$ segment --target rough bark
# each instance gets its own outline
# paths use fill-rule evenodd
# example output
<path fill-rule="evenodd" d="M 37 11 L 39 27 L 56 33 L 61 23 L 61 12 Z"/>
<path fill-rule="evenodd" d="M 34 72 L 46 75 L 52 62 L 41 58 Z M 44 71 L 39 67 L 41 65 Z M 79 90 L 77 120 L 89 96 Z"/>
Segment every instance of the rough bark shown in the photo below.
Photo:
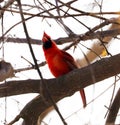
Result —
<path fill-rule="evenodd" d="M 90 65 L 80 69 L 77 69 L 61 77 L 55 79 L 51 79 L 45 80 L 47 87 L 48 87 L 52 97 L 54 98 L 55 102 L 56 102 L 65 97 L 70 96 L 80 89 L 88 86 L 98 82 L 107 78 L 111 77 L 120 73 L 120 54 L 107 58 L 101 59 L 101 60 L 94 63 Z M 45 97 L 45 100 L 39 95 L 27 104 L 21 112 L 20 115 L 25 121 L 27 123 L 32 123 L 28 125 L 35 125 L 39 116 L 40 115 L 48 108 L 52 105 L 49 99 L 50 98 Z M 18 94 L 29 93 L 34 92 L 39 93 L 40 86 L 41 82 L 41 80 L 26 80 L 22 81 L 10 81 L 6 84 L 2 84 L 0 87 L 1 87 L 0 92 L 0 96 L 3 97 L 6 95 L 5 91 L 6 92 L 7 91 L 7 95 L 13 95 Z"/>

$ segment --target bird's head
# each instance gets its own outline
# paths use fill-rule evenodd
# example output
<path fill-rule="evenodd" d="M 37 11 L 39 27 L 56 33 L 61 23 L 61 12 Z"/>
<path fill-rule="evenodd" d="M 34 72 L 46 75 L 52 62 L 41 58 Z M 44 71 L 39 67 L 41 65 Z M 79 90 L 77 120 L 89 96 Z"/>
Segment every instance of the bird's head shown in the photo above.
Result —
<path fill-rule="evenodd" d="M 47 49 L 51 48 L 53 43 L 53 40 L 52 42 L 51 37 L 44 32 L 42 40 L 43 42 L 43 48 L 44 50 Z"/>

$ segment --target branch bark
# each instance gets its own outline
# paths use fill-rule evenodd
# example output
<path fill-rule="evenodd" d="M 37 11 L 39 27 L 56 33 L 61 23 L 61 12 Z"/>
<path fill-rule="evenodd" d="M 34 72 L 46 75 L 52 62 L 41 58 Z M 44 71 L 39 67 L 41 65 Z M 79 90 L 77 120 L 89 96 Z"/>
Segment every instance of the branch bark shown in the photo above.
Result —
<path fill-rule="evenodd" d="M 56 102 L 65 97 L 70 96 L 76 92 L 77 91 L 83 88 L 93 84 L 100 81 L 118 74 L 119 72 L 120 74 L 120 54 L 107 58 L 101 59 L 101 60 L 94 63 L 90 65 L 80 69 L 77 69 L 69 73 L 68 74 L 55 79 L 45 79 L 46 84 L 49 89 L 50 92 L 55 101 Z M 6 95 L 10 96 L 11 95 L 29 93 L 34 92 L 39 93 L 39 87 L 41 83 L 41 80 L 25 80 L 23 81 L 10 81 L 5 84 L 0 85 L 0 97 L 4 97 Z M 28 125 L 32 125 L 35 124 L 36 121 L 32 120 L 34 119 L 38 119 L 39 115 L 40 115 L 48 108 L 53 105 L 50 102 L 49 98 L 47 98 L 47 102 L 46 103 L 40 95 L 38 96 L 27 104 L 24 108 L 19 115 L 27 122 L 32 123 Z"/>
<path fill-rule="evenodd" d="M 120 65 L 119 67 L 120 61 L 120 54 L 117 54 L 117 55 L 110 57 L 104 58 L 99 61 L 80 69 L 77 69 L 71 72 L 66 75 L 63 75 L 62 77 L 50 79 L 44 79 L 51 93 L 51 95 L 57 96 L 65 93 L 66 90 L 69 94 L 69 92 L 74 91 L 74 92 L 80 89 L 88 86 L 95 83 L 113 76 L 119 73 L 120 73 Z M 0 97 L 16 95 L 20 94 L 31 93 L 39 93 L 39 84 L 41 84 L 41 80 L 34 80 L 29 79 L 29 80 L 11 81 L 9 81 L 5 84 L 0 84 Z M 93 83 L 93 74 L 94 76 L 95 81 Z M 7 90 L 7 96 L 6 93 L 5 93 Z"/>
<path fill-rule="evenodd" d="M 69 37 L 60 38 L 53 40 L 56 41 L 57 44 L 61 44 L 70 42 L 74 41 L 78 41 L 78 40 L 80 41 L 81 40 L 83 41 L 95 39 L 109 37 L 117 37 L 115 36 L 120 35 L 120 29 L 118 28 L 112 30 L 108 30 L 102 31 L 92 32 L 88 34 L 86 34 L 76 35 L 76 34 Z M 4 37 L 4 39 L 7 39 L 7 42 L 22 43 L 27 43 L 27 40 L 24 38 L 16 38 L 6 37 L 8 38 Z M 41 45 L 42 43 L 42 41 L 37 39 L 31 39 L 31 44 Z"/>
<path fill-rule="evenodd" d="M 112 104 L 110 108 L 110 110 L 107 118 L 106 123 L 105 125 L 114 125 L 115 123 L 116 117 L 120 107 L 120 89 L 119 89 Z"/>

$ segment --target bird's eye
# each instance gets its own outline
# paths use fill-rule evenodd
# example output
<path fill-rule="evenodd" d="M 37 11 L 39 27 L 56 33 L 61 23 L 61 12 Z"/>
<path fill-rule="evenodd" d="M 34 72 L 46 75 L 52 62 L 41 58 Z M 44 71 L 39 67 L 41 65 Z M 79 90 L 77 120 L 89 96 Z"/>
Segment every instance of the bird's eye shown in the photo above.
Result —
<path fill-rule="evenodd" d="M 51 48 L 52 44 L 52 43 L 51 39 L 47 39 L 49 40 L 45 42 L 43 42 L 43 47 L 44 49 L 48 49 Z"/>

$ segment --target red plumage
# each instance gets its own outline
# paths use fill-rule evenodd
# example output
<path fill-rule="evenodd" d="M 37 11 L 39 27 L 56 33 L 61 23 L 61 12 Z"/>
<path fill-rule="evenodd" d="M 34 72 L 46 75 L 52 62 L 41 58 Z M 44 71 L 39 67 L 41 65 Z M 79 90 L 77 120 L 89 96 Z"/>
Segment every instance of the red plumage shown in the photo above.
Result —
<path fill-rule="evenodd" d="M 52 41 L 49 35 L 48 35 L 44 32 L 42 40 L 43 42 L 43 49 L 46 60 L 47 63 L 52 74 L 56 77 L 58 77 L 62 75 L 66 74 L 71 71 L 77 68 L 78 68 L 74 59 L 70 54 L 64 51 L 59 49 L 56 44 L 53 40 Z M 86 105 L 86 99 L 84 89 L 81 89 L 80 92 L 83 103 L 84 108 Z"/>

